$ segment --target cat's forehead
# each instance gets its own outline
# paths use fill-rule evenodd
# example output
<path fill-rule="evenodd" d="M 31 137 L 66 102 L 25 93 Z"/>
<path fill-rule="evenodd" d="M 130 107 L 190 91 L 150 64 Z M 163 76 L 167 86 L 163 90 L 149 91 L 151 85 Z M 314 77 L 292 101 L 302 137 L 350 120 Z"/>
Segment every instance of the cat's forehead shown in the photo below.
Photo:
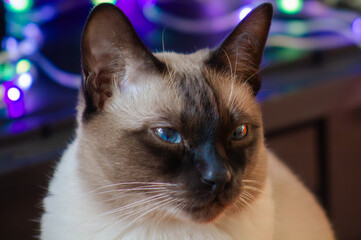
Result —
<path fill-rule="evenodd" d="M 195 92 L 201 91 L 211 93 L 206 96 L 215 96 L 219 104 L 223 104 L 223 107 L 227 108 L 231 111 L 233 111 L 237 108 L 241 108 L 247 112 L 257 112 L 258 110 L 258 106 L 255 100 L 252 90 L 248 84 L 246 79 L 242 76 L 232 73 L 234 69 L 230 66 L 230 71 L 221 71 L 213 68 L 206 64 L 213 52 L 207 49 L 203 49 L 191 54 L 181 54 L 170 52 L 164 52 L 155 54 L 157 58 L 166 64 L 170 79 L 179 83 L 189 83 Z M 240 62 L 236 67 L 240 70 L 247 67 Z M 253 104 L 257 109 L 253 109 Z"/>
<path fill-rule="evenodd" d="M 208 98 L 216 98 L 218 105 L 222 105 L 222 108 L 227 109 L 231 113 L 238 110 L 241 110 L 252 115 L 260 115 L 259 112 L 258 106 L 251 88 L 247 83 L 247 79 L 242 79 L 245 77 L 243 76 L 232 73 L 234 69 L 230 65 L 230 71 L 222 71 L 215 69 L 207 64 L 207 63 L 213 52 L 207 49 L 203 49 L 191 54 L 180 54 L 169 52 L 159 53 L 155 54 L 157 58 L 166 64 L 170 73 L 170 78 L 178 82 L 178 86 L 183 86 L 183 91 L 185 85 L 188 84 L 188 86 L 193 93 L 187 97 L 191 98 L 197 94 L 203 92 L 203 97 Z M 247 67 L 240 62 L 236 67 L 240 70 Z"/>
<path fill-rule="evenodd" d="M 191 74 L 196 75 L 201 74 L 203 67 L 204 63 L 209 56 L 210 54 L 209 50 L 205 49 L 203 49 L 191 54 L 182 54 L 171 52 L 166 52 L 156 53 L 155 56 L 162 62 L 166 64 L 167 70 L 175 72 Z"/>

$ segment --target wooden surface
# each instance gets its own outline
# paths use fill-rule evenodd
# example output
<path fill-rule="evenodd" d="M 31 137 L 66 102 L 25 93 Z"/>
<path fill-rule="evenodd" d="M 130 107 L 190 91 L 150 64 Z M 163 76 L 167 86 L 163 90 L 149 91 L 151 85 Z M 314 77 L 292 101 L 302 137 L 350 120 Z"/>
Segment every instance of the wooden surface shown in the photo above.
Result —
<path fill-rule="evenodd" d="M 306 184 L 312 191 L 316 193 L 331 219 L 339 240 L 356 240 L 361 239 L 361 223 L 360 219 L 361 213 L 361 140 L 361 76 L 328 82 L 327 83 L 292 94 L 274 98 L 262 104 L 264 122 L 268 145 Z"/>
<path fill-rule="evenodd" d="M 317 136 L 317 130 L 314 126 L 310 125 L 304 127 L 273 136 L 266 139 L 267 145 L 275 154 L 280 156 L 281 160 L 286 163 L 305 184 L 310 190 L 316 194 L 319 194 L 320 188 L 320 181 L 318 177 L 319 170 L 318 159 Z"/>
<path fill-rule="evenodd" d="M 37 239 L 39 232 L 39 220 L 42 212 L 41 207 L 41 200 L 45 195 L 49 177 L 52 175 L 51 170 L 54 164 L 54 161 L 49 161 L 9 173 L 0 175 L 0 190 L 1 194 L 0 201 L 0 239 L 7 240 Z"/>
<path fill-rule="evenodd" d="M 330 211 L 335 227 L 338 232 L 340 239 L 344 239 L 357 240 L 361 239 L 361 155 L 361 107 L 352 111 L 338 113 L 331 116 L 328 127 L 329 129 L 329 145 L 333 147 L 328 148 L 330 159 L 329 165 L 330 177 Z"/>

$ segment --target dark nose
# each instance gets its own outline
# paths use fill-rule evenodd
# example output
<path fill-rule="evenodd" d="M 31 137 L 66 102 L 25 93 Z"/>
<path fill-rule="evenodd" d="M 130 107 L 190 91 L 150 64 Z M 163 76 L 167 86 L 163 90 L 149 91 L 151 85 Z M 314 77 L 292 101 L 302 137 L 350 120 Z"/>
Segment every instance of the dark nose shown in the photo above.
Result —
<path fill-rule="evenodd" d="M 201 181 L 211 187 L 213 192 L 218 192 L 223 190 L 225 186 L 231 179 L 231 175 L 228 169 L 226 168 L 220 168 L 218 169 L 210 169 L 202 174 Z"/>
<path fill-rule="evenodd" d="M 195 154 L 195 159 L 198 172 L 199 171 L 201 179 L 200 180 L 211 188 L 213 192 L 217 191 L 218 192 L 224 189 L 225 185 L 231 180 L 231 174 L 227 165 L 225 161 L 217 152 L 215 148 L 210 145 L 203 145 L 196 149 Z"/>

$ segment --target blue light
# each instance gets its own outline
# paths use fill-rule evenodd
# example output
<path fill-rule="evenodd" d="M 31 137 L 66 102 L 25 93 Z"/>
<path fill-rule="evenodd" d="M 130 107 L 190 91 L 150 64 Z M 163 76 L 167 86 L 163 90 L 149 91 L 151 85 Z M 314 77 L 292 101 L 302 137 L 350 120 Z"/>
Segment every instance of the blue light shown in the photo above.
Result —
<path fill-rule="evenodd" d="M 19 45 L 19 50 L 22 54 L 26 56 L 34 54 L 38 48 L 38 42 L 36 40 L 32 39 L 24 39 Z"/>
<path fill-rule="evenodd" d="M 24 73 L 20 74 L 20 75 L 17 80 L 17 84 L 22 90 L 26 90 L 28 89 L 32 86 L 33 82 L 33 78 L 31 74 L 29 73 Z"/>
<path fill-rule="evenodd" d="M 353 32 L 357 37 L 361 37 L 361 17 L 357 17 L 359 18 L 356 18 L 353 22 L 351 27 Z"/>

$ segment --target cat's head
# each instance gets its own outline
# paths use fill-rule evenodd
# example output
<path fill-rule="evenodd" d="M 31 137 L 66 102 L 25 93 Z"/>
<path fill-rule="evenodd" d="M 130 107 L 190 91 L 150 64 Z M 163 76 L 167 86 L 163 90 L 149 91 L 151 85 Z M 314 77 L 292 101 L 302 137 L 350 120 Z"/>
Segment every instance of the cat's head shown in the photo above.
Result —
<path fill-rule="evenodd" d="M 263 143 L 263 132 L 261 115 L 255 96 L 260 87 L 259 68 L 272 17 L 272 6 L 265 3 L 250 13 L 215 50 L 202 50 L 188 55 L 172 53 L 151 53 L 140 40 L 126 16 L 115 5 L 99 4 L 90 14 L 82 36 L 82 51 L 83 85 L 78 109 L 79 173 L 87 188 L 95 190 L 96 197 L 105 207 L 115 210 L 112 214 L 118 214 L 120 219 L 139 219 L 149 216 L 159 215 L 191 219 L 197 222 L 210 222 L 227 210 L 238 211 L 256 199 L 263 186 L 265 179 L 265 149 Z"/>

